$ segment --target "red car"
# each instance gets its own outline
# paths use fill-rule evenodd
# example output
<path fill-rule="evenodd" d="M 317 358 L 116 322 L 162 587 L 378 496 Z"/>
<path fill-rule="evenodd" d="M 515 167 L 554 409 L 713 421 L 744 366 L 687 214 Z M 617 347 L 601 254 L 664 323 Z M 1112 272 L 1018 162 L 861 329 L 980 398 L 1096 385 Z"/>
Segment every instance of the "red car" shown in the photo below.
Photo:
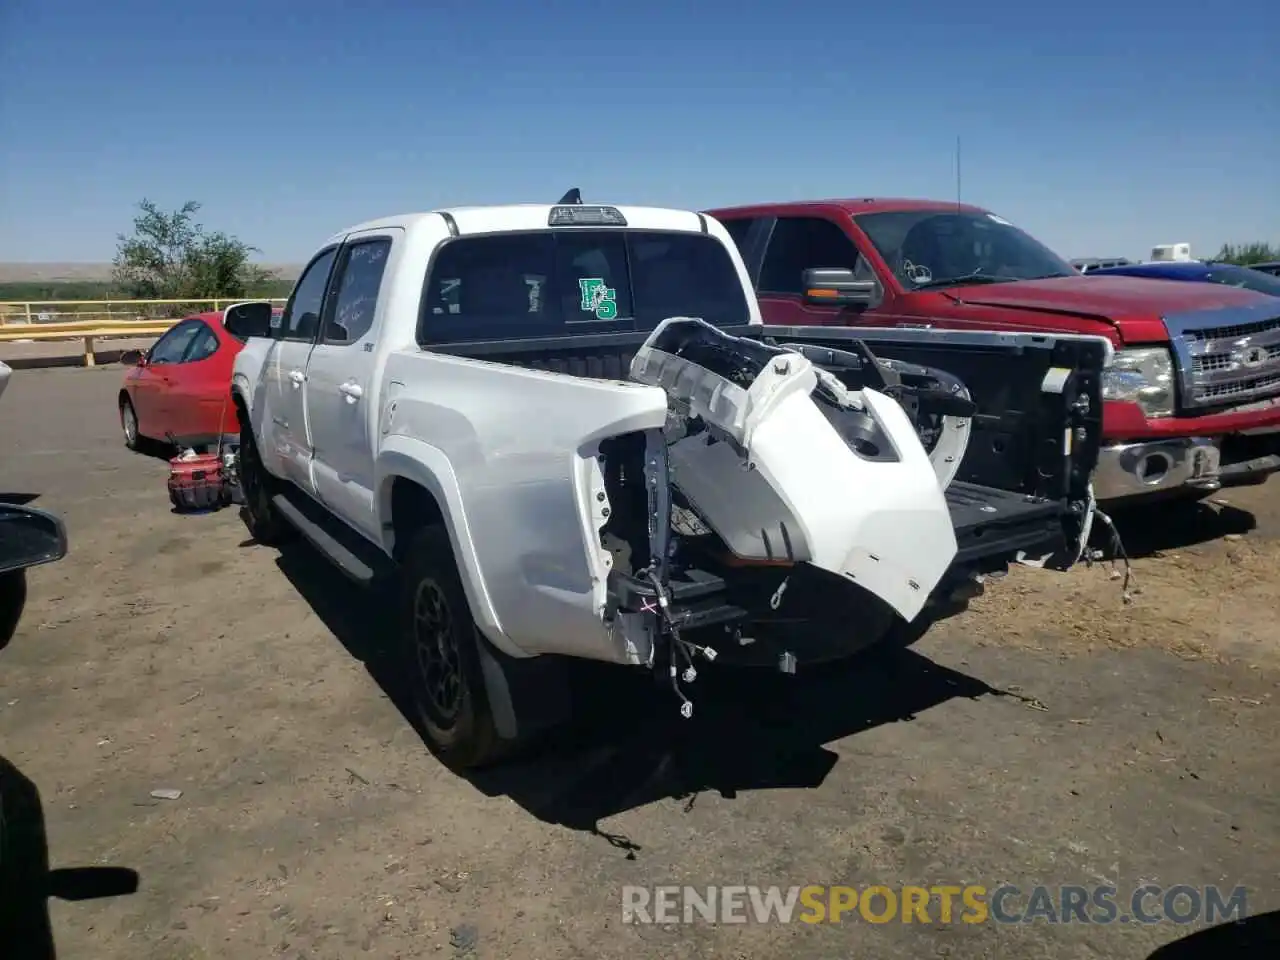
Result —
<path fill-rule="evenodd" d="M 118 396 L 120 419 L 127 447 L 137 449 L 149 440 L 173 443 L 185 447 L 201 447 L 216 444 L 221 436 L 238 436 L 235 411 L 227 400 L 234 358 L 246 342 L 226 329 L 223 312 L 208 312 L 180 320 L 143 353 L 127 352 L 120 361 L 132 364 Z"/>

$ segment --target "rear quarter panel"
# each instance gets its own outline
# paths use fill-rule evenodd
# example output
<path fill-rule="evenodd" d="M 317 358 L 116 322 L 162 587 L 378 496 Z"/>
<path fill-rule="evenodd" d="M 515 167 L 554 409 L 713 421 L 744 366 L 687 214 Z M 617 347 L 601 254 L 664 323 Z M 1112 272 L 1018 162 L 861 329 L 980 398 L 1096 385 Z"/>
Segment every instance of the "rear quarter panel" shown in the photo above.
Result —
<path fill-rule="evenodd" d="M 667 417 L 667 397 L 661 389 L 630 383 L 585 378 L 413 349 L 391 353 L 385 369 L 390 398 L 380 419 L 377 464 L 379 517 L 385 526 L 390 506 L 390 485 L 398 474 L 420 483 L 434 494 L 449 524 L 480 626 L 502 647 L 505 639 L 527 653 L 558 653 L 602 659 L 605 633 L 601 620 L 606 585 L 587 544 L 598 541 L 598 532 L 591 529 L 586 479 L 597 465 L 598 441 L 628 432 L 661 428 Z M 520 634 L 508 638 L 504 624 L 519 623 Z"/>

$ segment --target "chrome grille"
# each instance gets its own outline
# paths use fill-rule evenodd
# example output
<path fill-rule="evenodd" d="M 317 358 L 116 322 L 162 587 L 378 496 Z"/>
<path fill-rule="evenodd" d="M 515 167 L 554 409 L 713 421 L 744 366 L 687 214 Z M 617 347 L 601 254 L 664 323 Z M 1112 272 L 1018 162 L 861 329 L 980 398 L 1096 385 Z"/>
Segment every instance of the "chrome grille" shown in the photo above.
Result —
<path fill-rule="evenodd" d="M 1170 337 L 1178 372 L 1181 408 L 1192 410 L 1229 406 L 1280 394 L 1280 306 L 1274 303 L 1264 303 L 1260 305 L 1191 312 L 1167 316 L 1164 321 Z"/>

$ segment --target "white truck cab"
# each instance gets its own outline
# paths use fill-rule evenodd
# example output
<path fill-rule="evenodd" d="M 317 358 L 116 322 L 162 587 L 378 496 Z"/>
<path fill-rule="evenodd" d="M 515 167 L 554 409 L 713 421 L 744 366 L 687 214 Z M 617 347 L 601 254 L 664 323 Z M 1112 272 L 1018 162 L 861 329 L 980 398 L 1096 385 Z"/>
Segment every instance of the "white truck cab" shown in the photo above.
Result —
<path fill-rule="evenodd" d="M 1043 365 L 1043 393 L 1073 403 L 1097 386 L 1063 365 L 1065 343 L 1081 365 L 1102 364 L 1105 341 L 998 334 L 774 328 L 788 343 L 769 343 L 742 259 L 721 223 L 692 211 L 586 204 L 570 202 L 450 209 L 371 220 L 333 235 L 306 265 L 279 320 L 262 303 L 237 306 L 258 328 L 236 360 L 231 389 L 241 422 L 240 470 L 251 531 L 266 543 L 298 530 L 351 577 L 367 584 L 387 574 L 400 584 L 406 663 L 429 739 L 445 761 L 463 766 L 485 761 L 531 726 L 527 717 L 563 697 L 550 665 L 570 656 L 648 668 L 668 678 L 686 716 L 694 659 L 772 657 L 782 669 L 847 653 L 936 616 L 937 608 L 973 590 L 988 565 L 1060 546 L 1075 559 L 1085 501 L 1064 527 L 1065 502 L 969 483 L 962 465 L 975 409 L 965 384 L 919 359 L 1004 350 Z M 866 348 L 878 335 L 910 356 L 882 361 Z M 1091 469 L 1087 455 L 1063 450 L 1063 477 Z M 780 622 L 816 624 L 808 640 L 780 636 Z M 975 527 L 997 521 L 1000 536 L 982 541 Z M 1035 424 L 1061 438 L 1065 420 Z M 833 273 L 830 296 L 846 295 Z"/>

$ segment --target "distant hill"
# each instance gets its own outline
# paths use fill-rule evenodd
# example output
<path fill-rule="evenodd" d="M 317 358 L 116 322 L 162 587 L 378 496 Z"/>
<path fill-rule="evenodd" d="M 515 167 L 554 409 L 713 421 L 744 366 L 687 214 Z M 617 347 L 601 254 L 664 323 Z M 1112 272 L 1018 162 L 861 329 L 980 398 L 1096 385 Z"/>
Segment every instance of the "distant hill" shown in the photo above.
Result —
<path fill-rule="evenodd" d="M 0 283 L 80 283 L 91 282 L 104 283 L 111 279 L 112 263 L 75 262 L 0 262 Z M 291 283 L 301 271 L 301 264 L 279 264 L 265 263 L 260 265 Z"/>

